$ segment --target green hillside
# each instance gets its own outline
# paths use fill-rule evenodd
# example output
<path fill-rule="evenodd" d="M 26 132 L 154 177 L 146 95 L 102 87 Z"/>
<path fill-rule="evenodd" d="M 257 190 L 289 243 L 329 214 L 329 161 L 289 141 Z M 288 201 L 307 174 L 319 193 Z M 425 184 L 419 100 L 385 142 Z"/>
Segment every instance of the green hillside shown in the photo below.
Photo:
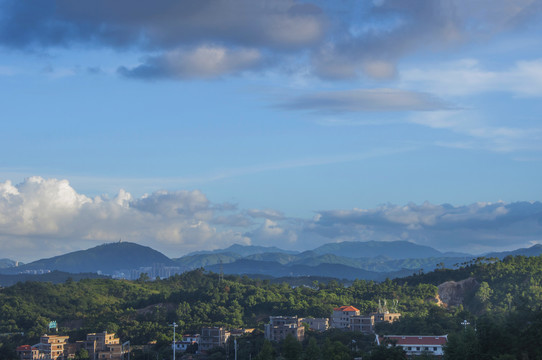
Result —
<path fill-rule="evenodd" d="M 159 264 L 173 266 L 175 263 L 165 255 L 151 248 L 133 243 L 127 242 L 120 242 L 101 245 L 90 249 L 78 251 L 46 259 L 38 260 L 16 268 L 18 272 L 29 270 L 41 269 L 56 270 L 73 273 L 92 272 L 100 271 L 104 273 L 111 273 L 117 270 L 124 269 L 131 269 Z"/>
<path fill-rule="evenodd" d="M 9 360 L 15 345 L 25 343 L 35 343 L 39 335 L 47 331 L 47 325 L 50 320 L 57 320 L 62 333 L 69 334 L 75 340 L 81 338 L 85 333 L 106 330 L 118 333 L 123 340 L 129 340 L 134 344 L 144 344 L 155 340 L 157 352 L 167 348 L 171 333 L 170 323 L 177 322 L 182 332 L 197 332 L 204 325 L 223 325 L 227 327 L 255 327 L 261 329 L 270 315 L 329 316 L 334 307 L 346 304 L 356 306 L 363 314 L 377 310 L 379 300 L 397 301 L 397 310 L 403 314 L 401 321 L 380 329 L 383 333 L 452 334 L 459 347 L 466 339 L 456 338 L 454 334 L 461 334 L 460 322 L 466 319 L 472 324 L 484 324 L 485 330 L 505 331 L 507 326 L 521 334 L 525 333 L 514 320 L 530 318 L 537 321 L 542 305 L 542 257 L 519 257 L 497 260 L 479 259 L 454 270 L 444 269 L 403 279 L 387 280 L 381 283 L 356 279 L 347 287 L 331 279 L 326 285 L 315 281 L 311 287 L 302 286 L 293 288 L 286 284 L 273 284 L 268 281 L 252 280 L 247 277 L 227 276 L 221 281 L 218 275 L 197 270 L 163 280 L 151 281 L 130 281 L 103 279 L 69 280 L 60 284 L 30 282 L 20 283 L 0 290 L 0 330 L 2 334 L 24 332 L 24 336 L 19 335 L 9 336 L 0 341 L 0 358 Z M 474 278 L 478 285 L 467 295 L 462 306 L 445 308 L 437 303 L 437 285 L 445 281 L 466 279 Z M 477 338 L 476 352 L 491 345 L 488 339 Z M 517 338 L 513 349 L 520 351 L 521 339 Z M 533 330 L 530 322 L 523 328 Z"/>

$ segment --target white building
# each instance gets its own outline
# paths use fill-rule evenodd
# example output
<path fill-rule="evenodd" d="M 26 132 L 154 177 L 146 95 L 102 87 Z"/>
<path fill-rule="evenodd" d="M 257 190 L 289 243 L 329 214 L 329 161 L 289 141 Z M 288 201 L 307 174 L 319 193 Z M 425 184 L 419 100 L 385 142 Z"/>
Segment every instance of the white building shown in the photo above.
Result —
<path fill-rule="evenodd" d="M 376 337 L 377 345 L 388 343 L 388 347 L 394 344 L 401 347 L 407 354 L 407 356 L 414 356 L 423 354 L 427 354 L 435 356 L 441 356 L 444 354 L 443 347 L 447 342 L 447 335 L 433 336 L 403 335 L 385 335 L 384 337 Z"/>
<path fill-rule="evenodd" d="M 186 351 L 187 349 L 190 345 L 199 344 L 200 336 L 199 334 L 192 335 L 190 334 L 184 334 L 181 341 L 176 341 L 174 346 L 173 344 L 172 347 L 174 347 L 175 351 Z"/>

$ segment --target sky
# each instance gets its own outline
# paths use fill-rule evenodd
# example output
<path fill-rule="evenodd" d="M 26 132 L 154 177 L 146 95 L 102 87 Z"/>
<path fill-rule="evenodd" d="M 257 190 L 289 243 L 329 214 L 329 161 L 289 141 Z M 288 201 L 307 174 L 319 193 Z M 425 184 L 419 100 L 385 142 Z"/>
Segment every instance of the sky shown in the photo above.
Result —
<path fill-rule="evenodd" d="M 29 261 L 120 240 L 148 245 L 173 258 L 197 250 L 223 248 L 235 243 L 305 250 L 336 241 L 407 240 L 443 251 L 485 252 L 531 246 L 542 241 L 542 0 L 340 0 L 336 1 L 258 0 L 120 0 L 42 1 L 0 0 L 0 258 Z"/>

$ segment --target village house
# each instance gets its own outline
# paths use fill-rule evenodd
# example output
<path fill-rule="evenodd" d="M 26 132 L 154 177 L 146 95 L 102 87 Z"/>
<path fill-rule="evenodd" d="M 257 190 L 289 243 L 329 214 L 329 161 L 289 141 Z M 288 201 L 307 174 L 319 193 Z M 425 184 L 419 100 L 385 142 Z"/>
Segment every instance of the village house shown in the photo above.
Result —
<path fill-rule="evenodd" d="M 100 333 L 89 333 L 86 340 L 76 342 L 76 348 L 78 349 L 83 348 L 87 350 L 91 359 L 101 359 L 122 360 L 122 355 L 128 351 L 126 343 L 124 346 L 120 343 L 120 339 L 115 337 L 115 334 L 105 331 Z"/>
<path fill-rule="evenodd" d="M 350 319 L 350 325 L 349 327 L 351 331 L 360 331 L 367 334 L 374 333 L 375 331 L 375 325 L 379 323 L 386 322 L 391 323 L 401 318 L 401 313 L 391 313 L 387 312 L 381 313 L 376 313 L 372 313 L 368 315 L 364 315 L 352 316 Z"/>
<path fill-rule="evenodd" d="M 210 350 L 215 347 L 224 347 L 230 336 L 230 332 L 223 327 L 203 327 L 201 333 L 199 343 L 199 350 L 204 351 Z"/>
<path fill-rule="evenodd" d="M 69 340 L 69 336 L 50 335 L 45 334 L 40 337 L 40 343 L 35 345 L 39 349 L 39 354 L 45 358 L 52 360 L 62 360 L 67 359 L 67 354 L 65 354 L 65 346 Z"/>
<path fill-rule="evenodd" d="M 301 341 L 304 339 L 305 329 L 300 319 L 296 316 L 292 317 L 284 316 L 270 316 L 270 320 L 269 323 L 265 325 L 265 339 L 272 341 L 282 341 L 290 334 L 299 341 Z"/>
<path fill-rule="evenodd" d="M 200 346 L 199 345 L 200 339 L 200 335 L 198 334 L 186 334 L 182 336 L 182 340 L 178 341 L 176 341 L 174 345 L 171 346 L 174 347 L 175 351 L 183 351 L 183 352 L 187 350 L 189 346 L 196 345 Z"/>
<path fill-rule="evenodd" d="M 388 346 L 400 346 L 406 352 L 407 356 L 416 356 L 424 354 L 435 356 L 441 356 L 444 354 L 443 347 L 447 342 L 447 335 L 434 336 L 416 335 L 386 335 L 381 337 L 377 336 L 376 339 L 378 345 L 384 344 L 388 344 Z"/>
<path fill-rule="evenodd" d="M 29 360 L 38 359 L 39 354 L 39 350 L 37 346 L 23 345 L 16 348 L 16 350 L 17 354 L 21 360 Z"/>
<path fill-rule="evenodd" d="M 307 324 L 310 330 L 317 331 L 325 331 L 329 329 L 329 318 L 300 318 L 300 320 L 303 324 Z"/>
<path fill-rule="evenodd" d="M 125 354 L 129 354 L 129 343 L 120 344 L 120 339 L 116 338 L 114 333 L 109 333 L 105 332 L 87 334 L 87 339 L 73 343 L 68 343 L 69 337 L 67 336 L 43 334 L 40 338 L 40 343 L 33 345 L 25 345 L 19 346 L 16 350 L 18 355 L 21 360 L 65 360 L 74 358 L 76 352 L 82 349 L 87 350 L 91 359 L 123 360 Z"/>
<path fill-rule="evenodd" d="M 343 329 L 350 329 L 350 318 L 353 316 L 359 316 L 361 311 L 352 306 L 340 306 L 342 307 L 334 308 L 333 310 L 330 327 L 334 328 Z"/>

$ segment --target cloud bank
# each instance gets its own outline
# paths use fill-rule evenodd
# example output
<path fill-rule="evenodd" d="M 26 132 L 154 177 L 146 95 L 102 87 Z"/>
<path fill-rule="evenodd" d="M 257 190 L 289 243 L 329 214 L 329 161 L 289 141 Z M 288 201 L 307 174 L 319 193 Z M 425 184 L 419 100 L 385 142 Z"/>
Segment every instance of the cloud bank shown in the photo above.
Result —
<path fill-rule="evenodd" d="M 404 57 L 418 51 L 439 51 L 464 44 L 482 42 L 502 32 L 513 30 L 538 19 L 541 12 L 541 0 L 520 0 L 516 1 L 422 0 L 411 1 L 393 0 L 365 1 L 348 0 L 339 2 L 283 0 L 158 0 L 154 1 L 130 0 L 107 1 L 103 0 L 45 0 L 37 3 L 15 0 L 0 0 L 0 44 L 9 48 L 33 50 L 66 47 L 89 46 L 121 50 L 135 50 L 143 53 L 140 65 L 121 66 L 119 72 L 124 75 L 145 78 L 207 78 L 276 66 L 278 62 L 269 60 L 279 58 L 278 64 L 290 67 L 301 59 L 314 75 L 328 79 L 348 79 L 364 75 L 378 79 L 387 79 L 396 76 L 397 63 Z M 199 62 L 202 56 L 210 58 L 201 66 Z"/>
<path fill-rule="evenodd" d="M 290 249 L 307 250 L 328 242 L 376 240 L 380 241 L 407 240 L 444 250 L 463 251 L 478 253 L 498 249 L 509 249 L 527 246 L 542 240 L 542 202 L 494 203 L 478 203 L 462 206 L 424 204 L 385 205 L 372 209 L 331 210 L 318 212 L 313 219 L 291 218 L 274 209 L 240 209 L 229 204 L 213 204 L 201 191 L 158 191 L 135 199 L 123 189 L 114 197 L 102 196 L 91 198 L 77 192 L 67 180 L 47 179 L 36 176 L 14 185 L 9 181 L 0 184 L 0 245 L 4 257 L 27 261 L 91 247 L 107 242 L 122 240 L 135 242 L 153 247 L 174 258 L 191 251 L 225 247 L 235 243 L 278 246 Z"/>
<path fill-rule="evenodd" d="M 67 180 L 45 179 L 38 177 L 32 177 L 15 186 L 9 181 L 0 184 L 0 243 L 4 252 L 33 252 L 33 256 L 50 255 L 66 250 L 90 247 L 94 245 L 121 239 L 149 245 L 154 245 L 172 256 L 201 248 L 215 248 L 235 242 L 247 243 L 248 239 L 242 237 L 239 233 L 227 230 L 220 232 L 210 223 L 218 210 L 213 209 L 205 195 L 198 191 L 178 191 L 174 192 L 160 191 L 135 199 L 123 189 L 114 198 L 102 197 L 90 198 L 75 191 Z"/>
<path fill-rule="evenodd" d="M 393 205 L 386 205 L 373 209 L 360 209 L 320 212 L 305 230 L 309 236 L 311 233 L 331 239 L 352 240 L 408 240 L 420 244 L 432 246 L 440 250 L 479 253 L 497 249 L 511 249 L 542 242 L 542 202 L 492 203 L 478 203 L 462 206 L 454 206 L 447 204 L 437 205 L 426 202 L 420 205 L 408 204 L 403 206 Z"/>

